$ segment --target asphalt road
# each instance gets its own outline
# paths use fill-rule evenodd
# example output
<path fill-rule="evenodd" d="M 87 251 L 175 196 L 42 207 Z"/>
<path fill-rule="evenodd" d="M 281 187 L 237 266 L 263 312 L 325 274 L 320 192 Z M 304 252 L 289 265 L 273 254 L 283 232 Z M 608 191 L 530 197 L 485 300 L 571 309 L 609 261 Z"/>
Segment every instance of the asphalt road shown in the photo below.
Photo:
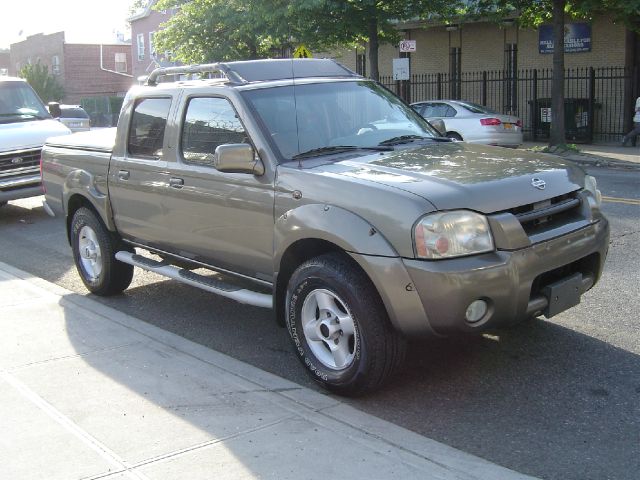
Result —
<path fill-rule="evenodd" d="M 613 225 L 610 252 L 604 276 L 596 288 L 585 295 L 581 305 L 550 320 L 535 320 L 491 335 L 413 342 L 402 374 L 384 390 L 366 398 L 349 400 L 354 406 L 426 436 L 523 473 L 550 479 L 637 479 L 640 471 L 640 325 L 640 204 L 617 199 L 640 199 L 640 172 L 592 169 L 605 196 L 613 198 L 602 207 Z M 299 383 L 316 388 L 303 372 L 292 352 L 285 330 L 276 327 L 270 311 L 245 306 L 137 269 L 133 285 L 121 296 L 98 300 L 172 332 Z M 71 290 L 87 294 L 75 271 L 61 220 L 49 218 L 40 206 L 40 198 L 12 202 L 0 210 L 0 260 Z"/>

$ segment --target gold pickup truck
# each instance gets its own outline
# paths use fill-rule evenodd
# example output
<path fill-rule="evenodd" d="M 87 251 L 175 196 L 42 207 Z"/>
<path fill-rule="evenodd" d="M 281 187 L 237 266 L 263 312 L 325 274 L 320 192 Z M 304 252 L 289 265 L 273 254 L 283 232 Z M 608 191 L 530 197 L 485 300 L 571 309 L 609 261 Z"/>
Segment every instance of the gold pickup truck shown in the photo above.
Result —
<path fill-rule="evenodd" d="M 361 77 L 330 60 L 302 59 L 235 62 L 155 70 L 144 86 L 133 88 L 125 99 L 117 128 L 50 139 L 43 149 L 42 162 L 47 212 L 65 220 L 78 271 L 89 291 L 102 296 L 120 293 L 131 283 L 134 265 L 240 302 L 273 309 L 278 322 L 288 330 L 294 349 L 306 371 L 324 387 L 349 396 L 379 388 L 402 364 L 407 337 L 480 332 L 544 314 L 549 317 L 575 305 L 600 277 L 608 249 L 609 225 L 600 210 L 600 194 L 593 179 L 575 165 L 541 154 L 456 142 L 444 137 L 399 98 L 377 83 Z M 160 83 L 160 77 L 199 74 L 199 79 Z"/>

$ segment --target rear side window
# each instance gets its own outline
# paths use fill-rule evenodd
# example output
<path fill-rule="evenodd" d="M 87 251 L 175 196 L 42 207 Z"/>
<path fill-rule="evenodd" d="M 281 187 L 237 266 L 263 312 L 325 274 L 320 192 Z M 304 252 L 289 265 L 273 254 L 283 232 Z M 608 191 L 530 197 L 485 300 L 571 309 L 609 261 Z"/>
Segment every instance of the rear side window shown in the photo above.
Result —
<path fill-rule="evenodd" d="M 214 154 L 217 147 L 224 144 L 246 143 L 248 139 L 243 126 L 238 118 L 234 109 L 227 99 L 222 98 L 204 97 L 202 98 L 192 98 L 188 104 L 182 131 L 181 149 L 184 160 L 189 163 L 210 166 L 214 164 Z"/>
<path fill-rule="evenodd" d="M 171 100 L 170 98 L 146 98 L 138 101 L 134 107 L 128 141 L 128 151 L 130 155 L 148 157 L 161 157 L 164 136 Z"/>
<path fill-rule="evenodd" d="M 81 108 L 63 108 L 65 109 L 61 109 L 61 117 L 64 118 L 85 118 L 83 119 L 89 118 L 87 113 Z"/>

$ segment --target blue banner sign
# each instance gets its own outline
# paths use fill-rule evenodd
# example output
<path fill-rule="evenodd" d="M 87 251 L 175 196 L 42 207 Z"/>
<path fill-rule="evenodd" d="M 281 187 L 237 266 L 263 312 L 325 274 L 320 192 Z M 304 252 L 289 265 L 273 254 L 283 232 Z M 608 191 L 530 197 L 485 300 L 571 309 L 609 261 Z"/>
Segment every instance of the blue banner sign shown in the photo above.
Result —
<path fill-rule="evenodd" d="M 565 24 L 564 31 L 564 49 L 565 53 L 572 53 L 587 52 L 591 51 L 591 26 L 586 23 L 573 23 L 569 24 Z M 554 49 L 553 25 L 543 25 L 539 27 L 539 53 L 544 54 L 552 54 Z"/>

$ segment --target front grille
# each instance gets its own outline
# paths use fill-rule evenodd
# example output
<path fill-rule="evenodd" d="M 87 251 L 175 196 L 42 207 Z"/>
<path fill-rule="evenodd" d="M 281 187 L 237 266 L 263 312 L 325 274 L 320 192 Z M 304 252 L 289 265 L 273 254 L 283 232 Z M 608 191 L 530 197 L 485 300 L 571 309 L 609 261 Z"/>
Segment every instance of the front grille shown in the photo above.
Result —
<path fill-rule="evenodd" d="M 35 149 L 33 150 L 19 151 L 0 154 L 0 174 L 5 174 L 10 173 L 15 170 L 18 171 L 22 169 L 31 169 L 28 167 L 39 167 L 41 150 L 39 149 Z"/>
<path fill-rule="evenodd" d="M 536 234 L 576 220 L 580 217 L 581 204 L 582 200 L 576 191 L 567 194 L 555 197 L 547 200 L 510 209 L 508 212 L 513 214 L 518 220 L 522 226 L 526 234 L 531 237 Z"/>

